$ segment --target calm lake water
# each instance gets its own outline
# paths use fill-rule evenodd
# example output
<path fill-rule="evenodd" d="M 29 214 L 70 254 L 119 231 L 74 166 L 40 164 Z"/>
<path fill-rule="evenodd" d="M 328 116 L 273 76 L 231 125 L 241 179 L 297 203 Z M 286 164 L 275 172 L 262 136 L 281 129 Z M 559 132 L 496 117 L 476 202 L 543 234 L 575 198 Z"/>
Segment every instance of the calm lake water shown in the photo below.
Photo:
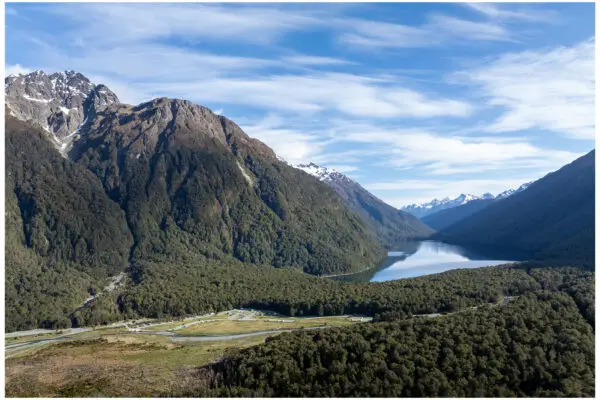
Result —
<path fill-rule="evenodd" d="M 508 257 L 504 253 L 502 258 L 495 258 L 480 250 L 475 251 L 463 247 L 435 241 L 420 241 L 416 242 L 408 242 L 398 247 L 395 251 L 390 252 L 379 268 L 351 275 L 337 277 L 336 279 L 358 282 L 379 282 L 438 273 L 454 269 L 465 268 L 473 268 L 498 265 L 518 261 L 518 257 Z"/>

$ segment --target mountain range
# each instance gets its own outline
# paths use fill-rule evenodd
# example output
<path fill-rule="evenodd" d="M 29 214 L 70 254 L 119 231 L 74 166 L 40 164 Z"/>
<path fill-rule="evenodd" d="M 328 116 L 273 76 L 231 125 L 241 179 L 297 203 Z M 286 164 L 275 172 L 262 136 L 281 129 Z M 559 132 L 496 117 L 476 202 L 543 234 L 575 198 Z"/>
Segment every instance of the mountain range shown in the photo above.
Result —
<path fill-rule="evenodd" d="M 529 252 L 531 258 L 576 261 L 589 265 L 594 265 L 595 240 L 595 150 L 592 151 L 558 170 L 529 185 L 526 189 L 493 203 L 436 233 L 433 237 L 442 240 L 465 245 L 480 245 L 509 247 Z"/>
<path fill-rule="evenodd" d="M 415 216 L 387 205 L 344 174 L 312 164 L 291 166 L 279 159 L 270 147 L 248 136 L 236 123 L 203 107 L 181 99 L 159 98 L 137 105 L 123 104 L 107 86 L 94 84 L 82 74 L 70 71 L 48 75 L 40 71 L 5 78 L 6 118 L 6 223 L 6 326 L 8 330 L 104 323 L 125 317 L 179 315 L 250 305 L 275 308 L 293 315 L 297 309 L 324 311 L 344 313 L 343 299 L 353 298 L 357 289 L 313 277 L 354 272 L 376 265 L 397 242 L 431 235 L 433 231 Z M 538 258 L 569 258 L 590 260 L 593 250 L 593 153 L 513 194 L 479 199 L 464 194 L 453 201 L 437 201 L 455 209 L 490 202 L 487 206 L 437 230 L 435 239 L 462 244 L 505 244 L 531 252 Z M 100 292 L 111 276 L 126 274 L 125 289 L 83 305 L 85 299 Z M 294 293 L 294 306 L 281 299 Z M 317 285 L 323 290 L 304 300 Z M 348 300 L 357 310 L 363 303 Z M 326 297 L 336 291 L 338 298 Z"/>
<path fill-rule="evenodd" d="M 139 278 L 143 260 L 195 258 L 297 268 L 312 275 L 345 273 L 376 265 L 385 255 L 384 247 L 392 240 L 430 233 L 429 229 L 416 219 L 385 205 L 354 183 L 343 198 L 328 184 L 279 160 L 273 151 L 263 143 L 246 135 L 238 125 L 206 108 L 184 100 L 160 98 L 135 106 L 121 103 L 116 95 L 104 85 L 96 85 L 80 73 L 69 71 L 49 75 L 37 71 L 26 75 L 10 76 L 5 79 L 6 108 L 7 294 L 8 321 L 13 329 L 35 326 L 54 326 L 73 310 L 79 302 L 98 290 L 109 276 L 134 268 Z M 392 213 L 399 226 L 386 225 L 379 213 Z M 385 238 L 377 237 L 385 228 L 390 230 Z M 62 283 L 59 276 L 70 276 Z"/>
<path fill-rule="evenodd" d="M 532 182 L 528 182 L 515 189 L 509 189 L 495 196 L 490 193 L 486 193 L 480 196 L 469 194 L 460 194 L 457 198 L 451 199 L 448 197 L 441 199 L 434 199 L 430 202 L 419 204 L 412 204 L 402 207 L 401 210 L 409 213 L 420 218 L 422 218 L 440 211 L 461 206 L 473 201 L 480 200 L 488 200 L 505 198 L 526 189 Z"/>

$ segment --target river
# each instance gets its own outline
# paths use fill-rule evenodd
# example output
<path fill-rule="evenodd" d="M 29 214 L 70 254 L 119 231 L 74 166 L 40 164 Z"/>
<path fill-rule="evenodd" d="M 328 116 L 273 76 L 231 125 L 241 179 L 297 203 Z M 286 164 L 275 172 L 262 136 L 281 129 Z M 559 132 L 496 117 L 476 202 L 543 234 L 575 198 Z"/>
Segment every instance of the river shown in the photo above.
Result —
<path fill-rule="evenodd" d="M 378 268 L 351 275 L 337 277 L 334 279 L 357 282 L 380 282 L 426 275 L 462 268 L 475 268 L 505 264 L 520 260 L 520 256 L 509 253 L 495 253 L 493 257 L 491 253 L 478 249 L 469 249 L 459 246 L 436 241 L 427 240 L 408 242 L 398 247 L 393 251 L 388 252 L 388 256 Z M 498 258 L 498 254 L 503 256 Z"/>

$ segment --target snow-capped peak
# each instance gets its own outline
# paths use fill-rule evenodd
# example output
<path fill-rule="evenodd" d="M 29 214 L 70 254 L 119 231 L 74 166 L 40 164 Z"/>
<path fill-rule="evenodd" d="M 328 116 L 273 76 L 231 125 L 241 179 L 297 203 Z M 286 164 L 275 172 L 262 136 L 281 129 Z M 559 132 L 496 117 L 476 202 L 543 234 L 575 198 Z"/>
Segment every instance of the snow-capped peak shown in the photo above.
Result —
<path fill-rule="evenodd" d="M 306 164 L 297 164 L 292 166 L 303 171 L 311 175 L 316 177 L 322 181 L 328 179 L 331 173 L 338 171 L 332 170 L 331 171 L 325 167 L 321 167 L 311 162 L 312 163 Z"/>
<path fill-rule="evenodd" d="M 495 198 L 499 199 L 508 197 L 514 194 L 522 191 L 528 188 L 533 182 L 528 182 L 524 184 L 523 184 L 516 189 L 510 189 L 503 192 L 497 195 Z"/>
<path fill-rule="evenodd" d="M 411 204 L 401 208 L 401 210 L 408 212 L 420 218 L 438 211 L 455 207 L 465 204 L 475 200 L 479 200 L 502 199 L 524 190 L 533 182 L 528 182 L 515 189 L 510 189 L 501 193 L 496 196 L 488 192 L 480 196 L 469 194 L 461 194 L 457 197 L 453 199 L 446 197 L 442 199 L 434 199 L 430 202 L 419 204 Z"/>
<path fill-rule="evenodd" d="M 322 181 L 342 180 L 351 181 L 347 176 L 337 171 L 337 170 L 319 166 L 311 162 L 312 163 L 306 164 L 296 164 L 292 165 L 293 167 L 301 170 L 313 176 Z"/>

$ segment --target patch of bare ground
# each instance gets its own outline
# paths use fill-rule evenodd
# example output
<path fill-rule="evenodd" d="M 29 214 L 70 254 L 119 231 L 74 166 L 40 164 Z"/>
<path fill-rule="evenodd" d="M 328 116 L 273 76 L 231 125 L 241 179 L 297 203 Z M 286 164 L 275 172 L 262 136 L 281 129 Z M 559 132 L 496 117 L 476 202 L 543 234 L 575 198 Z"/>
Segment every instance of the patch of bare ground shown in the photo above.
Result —
<path fill-rule="evenodd" d="M 5 389 L 7 397 L 129 397 L 172 396 L 178 393 L 194 393 L 200 395 L 205 391 L 206 383 L 205 373 L 197 366 L 182 365 L 173 368 L 166 368 L 158 363 L 143 363 L 127 360 L 129 358 L 163 350 L 173 350 L 180 346 L 169 343 L 143 343 L 133 338 L 120 336 L 86 341 L 61 343 L 39 351 L 31 356 L 7 360 Z"/>

